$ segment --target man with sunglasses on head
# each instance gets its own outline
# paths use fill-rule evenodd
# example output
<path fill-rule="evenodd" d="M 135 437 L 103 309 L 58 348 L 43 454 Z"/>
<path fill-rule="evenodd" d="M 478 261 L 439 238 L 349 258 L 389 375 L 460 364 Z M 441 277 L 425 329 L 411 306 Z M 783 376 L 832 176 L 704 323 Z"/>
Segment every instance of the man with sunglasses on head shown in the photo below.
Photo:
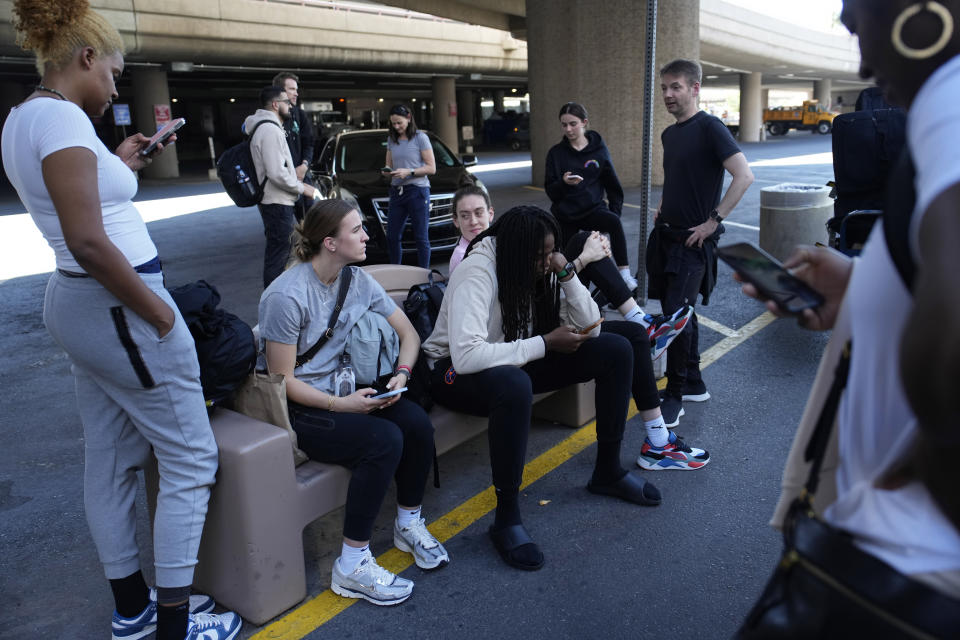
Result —
<path fill-rule="evenodd" d="M 286 134 L 287 142 L 296 171 L 297 178 L 307 184 L 314 185 L 309 169 L 313 159 L 315 142 L 314 132 L 308 115 L 299 104 L 299 77 L 291 72 L 279 72 L 273 79 L 273 84 L 283 90 L 290 101 L 290 117 L 285 120 L 283 124 Z M 295 215 L 297 220 L 302 220 L 304 214 L 313 202 L 305 197 L 300 197 L 295 206 Z"/>
<path fill-rule="evenodd" d="M 292 102 L 283 89 L 275 86 L 270 86 L 260 90 L 260 108 L 244 121 L 244 130 L 250 137 L 250 149 L 258 182 L 263 185 L 263 197 L 258 206 L 264 225 L 266 241 L 264 260 L 263 281 L 265 288 L 282 273 L 288 259 L 294 222 L 294 205 L 301 195 L 311 198 L 315 197 L 315 189 L 299 180 L 283 128 L 283 122 L 291 117 Z"/>

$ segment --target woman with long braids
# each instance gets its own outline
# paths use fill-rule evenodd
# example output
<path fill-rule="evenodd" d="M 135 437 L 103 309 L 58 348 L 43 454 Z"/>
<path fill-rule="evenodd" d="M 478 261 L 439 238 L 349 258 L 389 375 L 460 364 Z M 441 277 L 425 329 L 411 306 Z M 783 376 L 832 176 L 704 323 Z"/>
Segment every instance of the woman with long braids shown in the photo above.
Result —
<path fill-rule="evenodd" d="M 434 331 L 422 347 L 432 366 L 431 394 L 438 403 L 457 411 L 489 417 L 488 435 L 493 479 L 497 498 L 495 522 L 488 531 L 494 545 L 505 562 L 518 569 L 537 570 L 544 565 L 544 556 L 524 526 L 520 513 L 519 498 L 530 420 L 533 394 L 595 379 L 598 447 L 596 465 L 586 489 L 595 493 L 613 496 L 642 505 L 659 505 L 660 492 L 636 473 L 626 471 L 620 464 L 620 451 L 631 387 L 632 351 L 629 341 L 618 335 L 599 332 L 600 311 L 555 244 L 561 232 L 553 216 L 538 207 L 520 206 L 507 211 L 491 227 L 473 240 L 463 261 L 450 278 Z"/>
<path fill-rule="evenodd" d="M 55 253 L 57 267 L 47 286 L 43 315 L 46 328 L 71 359 L 85 444 L 84 502 L 88 524 L 115 601 L 112 627 L 114 640 L 141 638 L 156 630 L 158 640 L 230 640 L 240 631 L 241 619 L 233 613 L 209 615 L 215 603 L 208 597 L 190 595 L 198 548 L 217 467 L 217 449 L 206 412 L 193 339 L 164 285 L 157 249 L 131 200 L 137 192 L 136 172 L 151 161 L 140 154 L 149 142 L 141 133 L 127 138 L 112 154 L 97 137 L 90 118 L 101 116 L 117 96 L 115 83 L 124 68 L 122 36 L 84 0 L 17 0 L 12 11 L 20 45 L 36 54 L 41 80 L 35 91 L 9 113 L 2 134 L 2 163 L 21 200 Z M 159 491 L 153 531 L 156 589 L 148 589 L 140 569 L 136 530 L 137 470 L 147 463 L 152 449 L 158 461 Z"/>

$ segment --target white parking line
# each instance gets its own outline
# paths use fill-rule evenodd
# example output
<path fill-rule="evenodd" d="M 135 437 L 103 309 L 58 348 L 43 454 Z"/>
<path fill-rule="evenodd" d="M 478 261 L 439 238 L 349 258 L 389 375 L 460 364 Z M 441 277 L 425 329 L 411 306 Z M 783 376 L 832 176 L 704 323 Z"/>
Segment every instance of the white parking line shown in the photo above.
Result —
<path fill-rule="evenodd" d="M 518 168 L 531 167 L 533 161 L 527 160 L 525 161 L 519 161 L 491 164 L 477 165 L 466 168 L 471 173 L 481 173 L 505 170 Z"/>

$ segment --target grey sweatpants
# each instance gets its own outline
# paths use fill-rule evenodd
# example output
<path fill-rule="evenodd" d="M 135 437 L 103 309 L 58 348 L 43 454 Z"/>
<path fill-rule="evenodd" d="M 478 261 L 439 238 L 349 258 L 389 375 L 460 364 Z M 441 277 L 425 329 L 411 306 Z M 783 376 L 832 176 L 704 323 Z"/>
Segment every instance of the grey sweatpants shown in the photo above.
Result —
<path fill-rule="evenodd" d="M 108 580 L 128 576 L 140 568 L 136 539 L 135 499 L 138 483 L 136 472 L 146 464 L 151 446 L 159 463 L 159 493 L 153 531 L 157 587 L 182 587 L 192 584 L 198 548 L 218 461 L 216 444 L 210 427 L 199 380 L 199 367 L 192 337 L 172 299 L 162 285 L 162 274 L 140 274 L 145 284 L 171 306 L 176 316 L 175 327 L 160 340 L 154 327 L 127 308 L 93 278 L 70 278 L 54 272 L 47 286 L 43 318 L 48 331 L 70 357 L 85 440 L 84 498 L 87 520 Z"/>

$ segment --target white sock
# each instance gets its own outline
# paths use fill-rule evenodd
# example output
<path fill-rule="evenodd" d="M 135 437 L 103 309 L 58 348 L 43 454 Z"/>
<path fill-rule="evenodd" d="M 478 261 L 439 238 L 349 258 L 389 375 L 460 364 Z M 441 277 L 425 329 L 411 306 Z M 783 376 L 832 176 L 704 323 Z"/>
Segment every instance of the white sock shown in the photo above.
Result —
<path fill-rule="evenodd" d="M 350 574 L 355 570 L 363 559 L 366 553 L 369 549 L 369 544 L 359 548 L 353 547 L 343 543 L 340 557 L 338 561 L 340 564 L 340 570 L 345 574 Z"/>
<path fill-rule="evenodd" d="M 644 421 L 644 425 L 647 433 L 647 437 L 653 446 L 658 447 L 664 447 L 669 441 L 669 434 L 662 416 L 660 416 L 650 421 Z"/>
<path fill-rule="evenodd" d="M 418 507 L 414 510 L 408 510 L 398 506 L 397 509 L 397 520 L 399 528 L 404 529 L 417 522 L 421 516 L 421 507 Z"/>
<path fill-rule="evenodd" d="M 625 320 L 641 324 L 645 328 L 649 328 L 649 324 L 645 319 L 645 315 L 643 308 L 637 305 L 624 316 Z"/>

